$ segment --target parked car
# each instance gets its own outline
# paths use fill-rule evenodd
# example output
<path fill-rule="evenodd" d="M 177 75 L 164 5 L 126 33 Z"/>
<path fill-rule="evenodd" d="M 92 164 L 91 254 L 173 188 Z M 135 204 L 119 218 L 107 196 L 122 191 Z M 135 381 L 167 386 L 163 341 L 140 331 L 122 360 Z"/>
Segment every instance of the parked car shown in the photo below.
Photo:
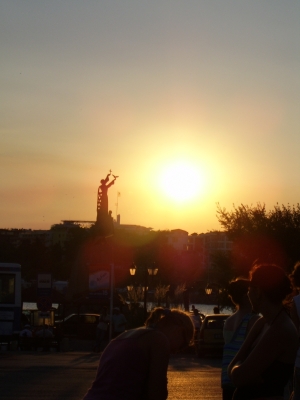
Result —
<path fill-rule="evenodd" d="M 64 337 L 84 339 L 96 339 L 96 328 L 98 324 L 100 315 L 98 314 L 72 314 L 62 319 L 64 320 L 55 321 L 55 335 L 59 337 Z"/>
<path fill-rule="evenodd" d="M 199 358 L 206 355 L 222 355 L 223 348 L 224 344 L 223 333 L 223 329 L 225 321 L 231 314 L 209 314 L 205 316 L 200 329 L 199 336 L 195 343 L 196 347 L 196 352 Z"/>

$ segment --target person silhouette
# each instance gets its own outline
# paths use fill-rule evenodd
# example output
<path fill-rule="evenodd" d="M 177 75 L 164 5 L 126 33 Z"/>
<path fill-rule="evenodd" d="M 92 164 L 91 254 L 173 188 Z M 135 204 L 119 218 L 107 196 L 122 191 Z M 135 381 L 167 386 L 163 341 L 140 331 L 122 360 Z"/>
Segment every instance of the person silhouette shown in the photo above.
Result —
<path fill-rule="evenodd" d="M 166 400 L 168 396 L 167 383 L 167 375 L 169 358 L 171 353 L 175 353 L 187 347 L 193 341 L 194 327 L 189 315 L 180 310 L 158 307 L 153 310 L 145 323 L 145 327 L 136 328 L 123 332 L 110 342 L 102 354 L 100 359 L 96 377 L 91 387 L 82 400 L 108 399 L 125 400 L 143 399 L 154 400 Z"/>
<path fill-rule="evenodd" d="M 256 321 L 260 317 L 252 311 L 252 306 L 248 297 L 248 289 L 250 282 L 249 280 L 242 278 L 237 278 L 229 283 L 228 290 L 228 295 L 236 309 L 235 311 L 225 322 L 223 330 L 224 343 L 222 365 L 221 383 L 222 389 L 222 400 L 232 400 L 235 389 L 235 387 L 230 380 L 227 373 L 228 366 L 241 347 L 247 335 Z"/>
<path fill-rule="evenodd" d="M 250 272 L 250 280 L 248 294 L 249 299 L 254 310 L 262 315 L 255 323 L 247 336 L 240 349 L 228 367 L 228 374 L 233 384 L 237 387 L 233 396 L 233 400 L 272 399 L 283 399 L 285 387 L 293 375 L 294 364 L 299 344 L 298 334 L 294 324 L 283 305 L 284 298 L 292 292 L 290 280 L 283 269 L 273 264 L 262 264 L 254 266 Z"/>

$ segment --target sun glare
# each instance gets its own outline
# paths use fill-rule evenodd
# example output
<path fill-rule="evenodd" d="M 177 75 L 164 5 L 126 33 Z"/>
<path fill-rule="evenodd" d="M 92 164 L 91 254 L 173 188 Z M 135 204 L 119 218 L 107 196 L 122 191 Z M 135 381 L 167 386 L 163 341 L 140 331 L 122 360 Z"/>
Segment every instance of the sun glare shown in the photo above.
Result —
<path fill-rule="evenodd" d="M 191 200 L 197 196 L 201 188 L 203 181 L 199 171 L 196 167 L 191 164 L 187 162 L 181 161 L 183 162 L 177 162 L 170 165 L 162 171 L 160 179 L 160 184 L 162 189 L 166 196 L 176 202 L 180 203 L 185 202 Z"/>

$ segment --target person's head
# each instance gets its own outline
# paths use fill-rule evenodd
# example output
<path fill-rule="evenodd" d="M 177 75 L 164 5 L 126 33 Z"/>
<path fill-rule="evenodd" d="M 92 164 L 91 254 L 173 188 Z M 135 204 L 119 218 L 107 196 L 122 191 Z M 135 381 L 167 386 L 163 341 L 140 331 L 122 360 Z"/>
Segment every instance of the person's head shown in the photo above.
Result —
<path fill-rule="evenodd" d="M 220 310 L 218 306 L 215 306 L 213 309 L 214 314 L 220 314 Z"/>
<path fill-rule="evenodd" d="M 160 307 L 158 307 L 153 310 L 148 318 L 145 323 L 146 327 L 152 327 L 159 330 L 166 335 L 170 343 L 171 352 L 177 352 L 183 349 L 191 344 L 194 334 L 194 326 L 192 321 L 189 315 L 181 310 L 175 309 L 167 309 Z"/>
<path fill-rule="evenodd" d="M 289 276 L 291 280 L 291 281 L 296 288 L 300 288 L 300 261 L 298 261 L 295 265 L 293 270 L 292 272 Z"/>
<path fill-rule="evenodd" d="M 249 305 L 249 302 L 247 294 L 250 281 L 246 279 L 241 278 L 237 278 L 229 283 L 228 292 L 228 294 L 231 299 L 231 300 L 235 306 L 239 307 L 247 302 L 248 302 Z"/>
<path fill-rule="evenodd" d="M 118 307 L 114 307 L 113 310 L 113 314 L 118 314 L 116 315 L 120 314 L 120 308 Z"/>
<path fill-rule="evenodd" d="M 282 303 L 285 298 L 292 292 L 291 283 L 287 275 L 283 269 L 276 265 L 272 264 L 261 264 L 253 267 L 250 272 L 250 276 L 249 293 L 248 291 L 249 298 L 254 308 L 257 308 L 253 302 L 257 302 L 257 300 L 261 300 L 261 295 L 264 295 L 267 300 L 272 303 L 277 304 Z"/>

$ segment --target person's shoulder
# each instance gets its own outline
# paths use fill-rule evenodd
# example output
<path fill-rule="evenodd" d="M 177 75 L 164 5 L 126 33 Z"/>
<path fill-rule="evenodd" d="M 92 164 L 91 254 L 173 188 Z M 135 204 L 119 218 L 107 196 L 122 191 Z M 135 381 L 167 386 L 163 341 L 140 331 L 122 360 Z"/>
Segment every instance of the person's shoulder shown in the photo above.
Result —
<path fill-rule="evenodd" d="M 278 350 L 283 354 L 287 354 L 292 352 L 295 356 L 299 347 L 299 340 L 297 331 L 295 326 L 292 321 L 287 321 L 275 324 L 270 328 L 271 332 L 271 336 L 269 338 L 269 342 L 274 344 Z"/>
<path fill-rule="evenodd" d="M 262 329 L 262 328 L 265 324 L 266 323 L 264 318 L 260 315 L 257 315 L 257 318 L 253 317 L 252 320 L 253 318 L 253 326 L 254 326 L 258 329 Z"/>
<path fill-rule="evenodd" d="M 149 348 L 153 349 L 151 351 L 157 351 L 163 355 L 168 356 L 170 351 L 170 344 L 168 339 L 163 333 L 158 330 L 154 329 L 149 329 L 145 328 L 147 329 L 147 334 L 141 336 L 140 344 L 144 343 L 142 344 L 147 347 L 145 348 Z"/>
<path fill-rule="evenodd" d="M 292 341 L 294 340 L 298 342 L 298 335 L 296 327 L 291 318 L 287 314 L 283 314 L 282 317 L 277 319 L 271 326 L 272 331 L 274 336 L 278 337 L 278 340 Z"/>
<path fill-rule="evenodd" d="M 168 345 L 169 343 L 168 339 L 165 334 L 158 330 L 154 329 L 150 331 L 151 335 L 151 338 L 153 342 L 161 343 L 166 344 Z"/>
<path fill-rule="evenodd" d="M 258 315 L 256 317 L 254 313 L 254 316 L 248 321 L 247 328 L 247 336 L 251 334 L 252 337 L 254 337 L 258 335 L 264 328 L 266 323 L 265 319 L 262 316 Z"/>
<path fill-rule="evenodd" d="M 224 325 L 224 329 L 231 331 L 234 330 L 235 324 L 236 326 L 236 321 L 238 317 L 236 312 L 234 313 L 226 319 Z"/>
<path fill-rule="evenodd" d="M 139 328 L 135 328 L 127 330 L 126 330 L 122 333 L 116 338 L 114 340 L 124 339 L 128 338 L 132 338 L 132 337 L 136 338 L 145 334 L 146 333 L 146 329 L 145 327 L 141 327 Z"/>
<path fill-rule="evenodd" d="M 147 338 L 147 340 L 151 340 L 153 343 L 154 341 L 168 343 L 168 340 L 165 334 L 164 334 L 160 331 L 157 329 L 153 328 L 141 327 L 142 328 L 137 328 L 126 332 L 136 332 L 132 334 L 140 335 L 143 337 Z"/>

